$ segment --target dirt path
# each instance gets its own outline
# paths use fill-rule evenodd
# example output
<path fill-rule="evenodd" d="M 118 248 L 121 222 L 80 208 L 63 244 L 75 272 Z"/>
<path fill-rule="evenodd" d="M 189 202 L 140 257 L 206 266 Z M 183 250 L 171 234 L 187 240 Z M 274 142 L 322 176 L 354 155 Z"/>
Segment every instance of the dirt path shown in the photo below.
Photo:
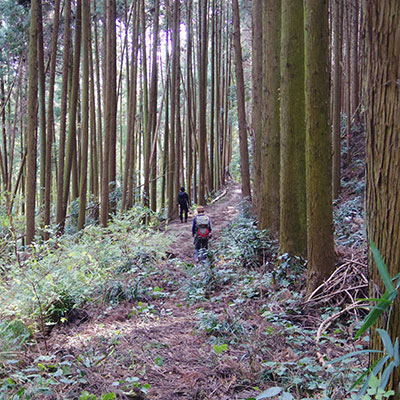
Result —
<path fill-rule="evenodd" d="M 245 399 L 254 393 L 251 387 L 245 387 L 242 382 L 247 373 L 248 364 L 241 364 L 240 360 L 244 356 L 237 350 L 232 349 L 221 355 L 216 355 L 203 329 L 199 329 L 199 319 L 197 309 L 210 310 L 217 315 L 223 315 L 228 307 L 225 299 L 212 304 L 208 301 L 198 302 L 192 306 L 186 302 L 185 286 L 189 278 L 185 262 L 191 262 L 193 253 L 193 242 L 191 234 L 192 214 L 187 223 L 171 222 L 165 234 L 177 237 L 169 250 L 177 257 L 165 262 L 150 280 L 153 287 L 161 288 L 161 294 L 150 300 L 136 303 L 127 303 L 111 310 L 98 310 L 98 317 L 78 325 L 69 324 L 56 332 L 50 338 L 51 352 L 55 352 L 61 360 L 81 358 L 80 367 L 85 373 L 87 383 L 84 387 L 89 393 L 102 394 L 115 391 L 120 399 L 157 399 L 164 400 L 187 399 L 209 399 L 222 400 Z M 240 187 L 232 184 L 227 189 L 227 193 L 218 201 L 206 208 L 206 214 L 211 217 L 213 225 L 213 240 L 218 240 L 221 230 L 226 227 L 237 213 L 237 208 L 241 199 Z M 130 396 L 126 395 L 127 387 L 133 392 Z M 151 385 L 145 395 L 145 385 Z M 59 396 L 64 399 L 76 397 Z M 79 397 L 79 387 L 75 395 Z"/>
<path fill-rule="evenodd" d="M 222 196 L 219 200 L 209 206 L 205 206 L 205 213 L 211 218 L 213 230 L 213 237 L 212 241 L 217 241 L 221 231 L 228 226 L 238 212 L 238 206 L 241 200 L 241 190 L 239 185 L 235 184 L 230 184 L 226 189 L 226 194 Z M 170 250 L 176 257 L 183 261 L 189 261 L 193 260 L 193 248 L 194 250 L 192 235 L 191 231 L 193 219 L 195 215 L 190 210 L 188 221 L 187 223 L 182 223 L 178 220 L 175 220 L 170 223 L 167 231 L 169 235 L 177 237 Z"/>

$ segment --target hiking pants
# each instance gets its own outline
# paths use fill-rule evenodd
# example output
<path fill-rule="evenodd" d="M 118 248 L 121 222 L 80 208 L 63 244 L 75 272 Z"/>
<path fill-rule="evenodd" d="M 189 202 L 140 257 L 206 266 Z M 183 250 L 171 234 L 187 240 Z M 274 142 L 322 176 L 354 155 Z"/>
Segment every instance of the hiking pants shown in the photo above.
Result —
<path fill-rule="evenodd" d="M 205 251 L 201 249 L 203 249 L 207 250 L 208 248 L 208 238 L 195 237 L 194 241 L 195 249 L 194 257 L 196 261 L 199 259 L 199 253 L 203 253 L 202 259 L 205 259 Z"/>
<path fill-rule="evenodd" d="M 187 204 L 183 205 L 180 204 L 180 221 L 183 222 L 183 213 L 185 217 L 185 222 L 187 222 L 188 216 L 188 208 Z"/>

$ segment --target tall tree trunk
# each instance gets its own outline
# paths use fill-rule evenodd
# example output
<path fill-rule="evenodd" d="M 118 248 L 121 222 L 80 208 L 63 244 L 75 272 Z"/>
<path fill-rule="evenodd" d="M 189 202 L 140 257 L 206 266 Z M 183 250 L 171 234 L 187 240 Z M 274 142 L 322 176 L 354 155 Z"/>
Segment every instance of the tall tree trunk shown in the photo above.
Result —
<path fill-rule="evenodd" d="M 129 85 L 128 112 L 128 122 L 127 141 L 125 163 L 124 177 L 122 197 L 121 207 L 122 211 L 132 207 L 133 203 L 133 198 L 135 166 L 135 132 L 137 100 L 137 66 L 138 44 L 138 23 L 137 3 L 135 3 L 134 13 L 135 17 L 133 39 L 131 55 L 130 81 Z"/>
<path fill-rule="evenodd" d="M 400 247 L 399 243 L 400 233 L 400 176 L 398 167 L 400 163 L 400 92 L 399 88 L 400 66 L 400 49 L 397 41 L 400 36 L 400 3 L 396 0 L 381 1 L 363 0 L 365 50 L 364 81 L 365 116 L 367 136 L 366 200 L 368 240 L 376 244 L 392 278 L 400 273 Z M 400 335 L 400 299 L 398 295 L 391 312 L 372 329 L 370 343 L 371 348 L 375 350 L 383 350 L 383 345 L 376 328 L 387 329 L 393 344 Z M 369 258 L 370 295 L 376 298 L 385 291 L 385 289 L 371 254 Z M 399 399 L 400 370 L 396 367 L 391 375 L 386 390 L 395 390 L 394 398 Z M 370 360 L 371 365 L 376 361 L 377 356 L 373 355 Z"/>
<path fill-rule="evenodd" d="M 90 28 L 88 32 L 90 45 L 89 52 L 89 62 L 90 84 L 89 90 L 90 96 L 90 189 L 92 194 L 94 198 L 94 202 L 97 203 L 99 198 L 99 159 L 98 142 L 99 140 L 97 131 L 96 110 L 96 105 L 95 78 L 93 57 L 92 44 L 92 32 Z"/>
<path fill-rule="evenodd" d="M 248 151 L 247 128 L 245 104 L 244 81 L 242 59 L 242 52 L 240 34 L 240 18 L 238 0 L 232 0 L 233 17 L 234 25 L 234 44 L 235 56 L 236 78 L 237 99 L 239 131 L 240 151 L 241 181 L 242 179 L 242 194 L 244 198 L 251 200 L 250 175 L 249 170 L 249 158 Z"/>
<path fill-rule="evenodd" d="M 40 176 L 39 183 L 40 187 L 39 191 L 40 195 L 40 204 L 41 224 L 43 228 L 44 210 L 45 185 L 46 167 L 46 143 L 47 139 L 46 130 L 46 88 L 45 82 L 46 78 L 45 69 L 44 56 L 43 33 L 42 8 L 41 0 L 39 1 L 38 26 L 38 71 L 39 93 L 39 133 L 40 141 L 39 139 L 40 147 Z"/>
<path fill-rule="evenodd" d="M 331 136 L 329 126 L 329 45 L 328 22 L 328 0 L 306 0 L 305 7 L 305 43 L 306 121 L 306 171 L 307 193 L 307 216 L 308 220 L 307 231 L 308 254 L 309 266 L 307 285 L 307 292 L 310 293 L 330 275 L 334 269 L 333 219 L 332 208 L 332 191 Z"/>
<path fill-rule="evenodd" d="M 346 102 L 345 100 L 347 118 L 346 119 L 347 143 L 347 165 L 350 166 L 352 161 L 351 134 L 351 124 L 352 120 L 351 109 L 351 91 L 352 87 L 351 78 L 351 28 L 351 11 L 352 5 L 348 0 L 346 6 L 346 22 L 345 20 L 346 38 L 345 47 L 346 51 L 345 55 L 346 81 Z"/>
<path fill-rule="evenodd" d="M 77 147 L 76 143 L 77 127 L 77 115 L 78 109 L 79 87 L 80 56 L 81 52 L 81 0 L 78 0 L 76 7 L 76 18 L 75 33 L 74 54 L 72 78 L 71 96 L 69 105 L 68 124 L 68 134 L 66 152 L 63 187 L 63 211 L 62 220 L 65 223 L 71 181 L 71 176 L 73 173 L 72 180 L 72 186 L 74 183 L 74 179 L 76 179 L 76 175 L 73 170 L 74 158 L 76 163 Z"/>
<path fill-rule="evenodd" d="M 209 188 L 212 194 L 215 190 L 215 131 L 214 127 L 215 121 L 215 94 L 216 90 L 215 86 L 216 76 L 216 34 L 216 23 L 217 19 L 216 10 L 216 0 L 212 0 L 212 11 L 211 32 L 211 36 L 213 39 L 211 43 L 211 85 L 210 92 L 211 90 L 210 109 L 210 155 Z"/>
<path fill-rule="evenodd" d="M 157 122 L 157 98 L 158 94 L 157 85 L 158 79 L 157 56 L 159 41 L 159 0 L 154 0 L 154 7 L 155 11 L 154 16 L 153 41 L 152 68 L 152 73 L 150 87 L 149 114 L 149 135 L 151 142 L 155 141 Z M 149 153 L 153 156 L 149 158 L 149 170 L 151 181 L 151 189 L 150 206 L 153 211 L 156 211 L 157 207 L 157 150 L 157 146 L 154 146 L 154 152 L 149 145 Z"/>
<path fill-rule="evenodd" d="M 2 126 L 3 148 L 3 152 L 0 147 L 1 166 L 0 164 L 2 173 L 3 183 L 4 188 L 6 188 L 8 179 L 9 181 L 7 150 L 7 137 L 6 130 L 7 132 L 6 121 L 6 100 L 5 89 L 4 78 L 2 75 L 0 79 L 1 85 L 1 108 L 2 112 L 1 113 Z"/>
<path fill-rule="evenodd" d="M 177 216 L 175 183 L 176 161 L 176 152 L 175 143 L 176 131 L 175 127 L 176 117 L 176 107 L 177 101 L 176 96 L 177 92 L 176 88 L 178 84 L 179 53 L 178 44 L 179 28 L 180 0 L 176 0 L 173 15 L 172 59 L 171 82 L 171 110 L 170 119 L 169 152 L 168 184 L 168 218 L 172 219 Z"/>
<path fill-rule="evenodd" d="M 193 2 L 190 0 L 186 0 L 187 8 L 187 62 L 186 71 L 187 93 L 187 122 L 186 126 L 187 130 L 187 139 L 188 143 L 187 150 L 188 169 L 187 174 L 187 192 L 190 200 L 192 197 L 193 169 L 193 134 L 194 136 L 193 127 L 193 122 L 192 113 L 193 111 L 192 98 L 194 90 L 192 83 L 192 72 L 193 65 L 192 61 L 193 53 L 192 47 L 193 37 L 193 26 L 192 22 L 193 14 Z"/>
<path fill-rule="evenodd" d="M 52 40 L 51 57 L 49 88 L 48 99 L 47 122 L 47 134 L 48 138 L 46 143 L 45 176 L 45 186 L 44 217 L 43 221 L 45 226 L 50 226 L 51 198 L 51 175 L 52 167 L 51 163 L 52 157 L 52 146 L 54 134 L 54 94 L 55 86 L 56 64 L 57 48 L 60 12 L 60 0 L 56 0 L 54 14 L 54 19 Z M 45 232 L 44 237 L 45 241 L 49 239 L 49 233 Z"/>
<path fill-rule="evenodd" d="M 143 89 L 143 99 L 142 103 L 143 113 L 143 145 L 144 153 L 143 157 L 144 169 L 143 203 L 148 208 L 150 204 L 150 161 L 151 133 L 149 129 L 149 110 L 148 87 L 148 75 L 147 60 L 146 37 L 146 21 L 145 2 L 142 0 L 141 11 L 142 28 L 141 29 L 141 43 L 142 63 L 141 61 L 143 77 L 142 83 Z"/>
<path fill-rule="evenodd" d="M 110 0 L 108 11 L 109 11 L 108 25 L 107 35 L 108 33 L 107 43 L 108 47 L 107 54 L 108 59 L 106 60 L 109 70 L 108 82 L 110 91 L 108 94 L 109 108 L 106 112 L 106 117 L 109 121 L 109 151 L 109 189 L 111 193 L 115 192 L 116 186 L 116 157 L 117 135 L 117 67 L 116 62 L 117 58 L 116 49 L 116 0 Z M 116 196 L 112 195 L 109 207 L 109 211 L 114 214 L 116 210 Z"/>
<path fill-rule="evenodd" d="M 161 207 L 163 210 L 166 206 L 166 200 L 168 189 L 167 187 L 169 179 L 167 179 L 169 175 L 169 112 L 169 108 L 170 100 L 169 102 L 170 86 L 170 73 L 171 69 L 169 63 L 170 63 L 169 50 L 168 51 L 170 40 L 169 30 L 170 26 L 170 10 L 169 1 L 167 0 L 165 5 L 166 21 L 167 26 L 166 33 L 166 43 L 168 44 L 165 48 L 165 55 L 166 73 L 165 81 L 166 89 L 166 105 L 165 109 L 164 130 L 164 141 L 163 164 L 163 170 L 161 188 L 162 186 L 161 199 Z"/>
<path fill-rule="evenodd" d="M 359 85 L 359 24 L 358 26 L 359 18 L 359 0 L 355 0 L 352 2 L 351 23 L 351 79 L 352 83 L 351 98 L 352 110 L 351 108 L 352 115 L 354 118 L 354 122 L 357 126 L 360 122 L 360 108 Z"/>
<path fill-rule="evenodd" d="M 340 191 L 341 169 L 341 67 L 340 63 L 341 55 L 341 35 L 340 22 L 341 20 L 339 0 L 335 0 L 332 2 L 333 12 L 333 66 L 332 89 L 332 119 L 333 131 L 332 135 L 333 139 L 333 198 L 337 199 Z"/>
<path fill-rule="evenodd" d="M 17 128 L 18 122 L 23 118 L 14 117 L 12 141 L 10 148 L 9 167 L 10 173 L 8 176 L 8 181 L 6 191 L 10 193 L 12 190 L 12 184 L 14 179 L 13 172 L 14 161 L 15 153 L 15 147 L 17 136 Z M 15 104 L 15 108 L 14 115 L 20 117 L 23 113 L 19 113 L 19 109 L 21 101 L 22 92 L 21 88 L 22 84 L 22 73 L 18 73 L 18 83 Z"/>
<path fill-rule="evenodd" d="M 136 26 L 133 43 L 135 53 L 132 57 L 133 66 L 132 68 L 133 70 L 132 75 L 133 79 L 131 81 L 132 100 L 130 108 L 133 118 L 131 125 L 132 142 L 130 151 L 131 155 L 131 162 L 129 179 L 128 200 L 128 208 L 131 208 L 133 206 L 135 199 L 135 186 L 137 182 L 137 146 L 138 140 L 137 140 L 139 133 L 136 127 L 137 123 L 136 117 L 137 109 L 137 82 L 138 60 L 137 56 L 138 54 L 138 37 L 140 20 L 139 15 L 137 12 L 136 22 Z"/>
<path fill-rule="evenodd" d="M 184 181 L 183 178 L 184 173 L 183 168 L 183 144 L 182 137 L 181 114 L 180 112 L 181 108 L 181 103 L 180 99 L 181 95 L 180 84 L 180 77 L 181 73 L 180 66 L 180 35 L 178 35 L 178 43 L 177 66 L 177 76 L 176 93 L 175 100 L 176 98 L 175 119 L 175 130 L 176 148 L 175 152 L 176 156 L 175 165 L 175 190 L 174 194 L 175 198 L 175 203 L 178 204 L 178 195 L 179 189 L 182 185 Z M 179 210 L 176 208 L 177 212 Z M 179 16 L 180 19 L 180 13 Z"/>
<path fill-rule="evenodd" d="M 198 76 L 199 84 L 199 105 L 198 103 L 199 111 L 199 204 L 205 204 L 206 167 L 206 153 L 207 129 L 206 125 L 207 105 L 207 47 L 208 43 L 207 36 L 207 30 L 208 0 L 200 0 L 198 5 L 199 9 L 199 58 L 198 62 L 199 68 Z"/>
<path fill-rule="evenodd" d="M 306 256 L 307 249 L 306 198 L 305 150 L 305 106 L 304 83 L 304 16 L 302 3 L 289 0 L 282 0 L 281 68 L 281 96 L 280 133 L 281 137 L 280 146 L 281 163 L 280 180 L 280 252 L 296 255 Z"/>
<path fill-rule="evenodd" d="M 78 226 L 78 230 L 82 230 L 85 225 L 87 197 L 87 178 L 89 142 L 89 56 L 90 46 L 89 39 L 90 19 L 90 5 L 89 0 L 83 0 L 82 9 L 82 39 L 83 43 L 82 50 L 83 59 L 82 66 L 82 78 L 83 82 L 82 93 L 82 136 L 81 159 L 80 181 L 79 194 L 79 205 Z"/>
<path fill-rule="evenodd" d="M 35 230 L 35 208 L 36 186 L 36 164 L 37 142 L 36 138 L 37 126 L 38 85 L 37 38 L 38 40 L 39 0 L 31 0 L 31 7 L 30 35 L 29 44 L 29 70 L 28 115 L 27 144 L 26 188 L 26 212 L 25 216 L 26 226 L 26 244 L 29 245 L 34 240 Z"/>
<path fill-rule="evenodd" d="M 116 32 L 115 28 L 116 8 L 116 4 L 115 0 L 107 0 L 107 6 L 106 11 L 107 15 L 106 36 L 106 53 L 107 55 L 105 69 L 105 89 L 104 93 L 105 101 L 105 124 L 103 154 L 102 177 L 101 224 L 106 227 L 108 223 L 108 219 L 109 211 L 114 209 L 109 204 L 110 184 L 115 178 L 115 171 L 116 151 L 115 147 L 116 131 Z"/>
<path fill-rule="evenodd" d="M 253 164 L 253 177 L 254 181 L 253 200 L 253 205 L 255 210 L 259 210 L 259 202 L 258 195 L 261 185 L 261 153 L 262 121 L 262 95 L 263 73 L 263 55 L 262 46 L 263 40 L 262 36 L 263 30 L 262 5 L 262 0 L 254 0 L 252 7 L 252 107 L 253 105 L 252 116 L 253 146 L 253 155 L 254 159 Z"/>
<path fill-rule="evenodd" d="M 262 166 L 260 180 L 261 186 L 259 192 L 259 229 L 268 229 L 275 235 L 279 234 L 279 219 L 280 211 L 279 207 L 280 175 L 280 134 L 279 130 L 280 122 L 279 110 L 280 106 L 279 101 L 280 73 L 280 32 L 281 10 L 281 1 L 275 1 L 263 2 L 263 7 L 264 30 L 263 35 L 264 63 L 263 61 L 264 73 L 263 92 L 262 97 L 264 114 L 263 123 L 263 136 L 261 140 L 261 157 L 260 161 Z"/>
<path fill-rule="evenodd" d="M 222 79 L 221 75 L 222 69 L 222 26 L 223 10 L 222 3 L 218 0 L 218 11 L 216 31 L 216 98 L 215 105 L 216 111 L 215 116 L 216 146 L 215 165 L 216 185 L 216 189 L 219 190 L 222 184 L 221 179 L 222 172 L 221 171 L 221 127 L 222 123 L 221 108 L 221 99 Z"/>
<path fill-rule="evenodd" d="M 65 221 L 63 210 L 64 199 L 63 184 L 63 179 L 65 167 L 65 154 L 66 120 L 68 93 L 69 66 L 70 62 L 71 29 L 70 27 L 71 19 L 71 0 L 66 0 L 64 23 L 64 45 L 63 66 L 62 81 L 61 100 L 60 123 L 59 143 L 58 150 L 59 154 L 58 159 L 57 188 L 57 200 L 56 221 L 58 233 L 63 233 Z"/>
<path fill-rule="evenodd" d="M 97 100 L 97 137 L 98 147 L 97 151 L 99 156 L 98 162 L 100 167 L 99 172 L 100 185 L 101 187 L 102 177 L 103 155 L 103 127 L 102 120 L 103 116 L 102 109 L 102 104 L 101 85 L 102 77 L 100 71 L 100 62 L 98 40 L 98 28 L 97 7 L 96 0 L 93 1 L 94 7 L 94 30 L 95 38 L 94 36 L 95 48 L 95 69 Z M 101 191 L 101 188 L 98 189 Z"/>

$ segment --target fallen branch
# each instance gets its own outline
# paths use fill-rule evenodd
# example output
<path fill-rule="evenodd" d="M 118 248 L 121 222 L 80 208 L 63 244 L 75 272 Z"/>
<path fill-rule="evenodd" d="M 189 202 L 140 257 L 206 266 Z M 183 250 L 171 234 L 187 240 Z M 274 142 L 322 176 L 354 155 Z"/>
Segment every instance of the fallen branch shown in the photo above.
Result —
<path fill-rule="evenodd" d="M 353 304 L 351 304 L 347 307 L 339 312 L 329 317 L 321 323 L 317 331 L 316 340 L 316 342 L 318 342 L 323 332 L 329 327 L 331 323 L 343 314 L 351 310 L 357 308 L 366 307 L 369 305 L 366 303 L 364 303 L 360 301 Z"/>
<path fill-rule="evenodd" d="M 227 193 L 227 189 L 225 189 L 222 193 L 210 202 L 210 205 L 216 202 L 226 195 Z"/>

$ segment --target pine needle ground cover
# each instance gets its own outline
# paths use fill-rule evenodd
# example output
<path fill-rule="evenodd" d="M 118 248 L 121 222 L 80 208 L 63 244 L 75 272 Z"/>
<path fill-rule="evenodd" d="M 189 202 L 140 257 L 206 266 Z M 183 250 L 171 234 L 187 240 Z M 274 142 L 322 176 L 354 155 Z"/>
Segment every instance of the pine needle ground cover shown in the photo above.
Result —
<path fill-rule="evenodd" d="M 57 245 L 41 249 L 25 262 L 23 273 L 30 278 L 22 283 L 21 266 L 9 267 L 10 272 L 3 281 L 1 376 L 2 380 L 1 399 L 108 399 L 116 398 L 159 399 L 253 399 L 270 388 L 277 388 L 296 399 L 309 398 L 345 398 L 346 391 L 364 369 L 365 359 L 346 359 L 340 364 L 331 365 L 328 361 L 367 345 L 363 338 L 355 343 L 350 339 L 361 319 L 349 313 L 330 319 L 344 308 L 338 301 L 342 296 L 319 298 L 306 302 L 304 298 L 306 267 L 304 260 L 279 254 L 276 243 L 265 231 L 258 231 L 254 221 L 245 204 L 237 211 L 238 198 L 237 188 L 233 187 L 224 198 L 206 209 L 214 222 L 213 237 L 207 260 L 194 264 L 190 225 L 173 222 L 163 232 L 147 229 L 131 219 L 116 220 L 106 231 L 92 226 L 79 236 L 61 240 Z"/>

